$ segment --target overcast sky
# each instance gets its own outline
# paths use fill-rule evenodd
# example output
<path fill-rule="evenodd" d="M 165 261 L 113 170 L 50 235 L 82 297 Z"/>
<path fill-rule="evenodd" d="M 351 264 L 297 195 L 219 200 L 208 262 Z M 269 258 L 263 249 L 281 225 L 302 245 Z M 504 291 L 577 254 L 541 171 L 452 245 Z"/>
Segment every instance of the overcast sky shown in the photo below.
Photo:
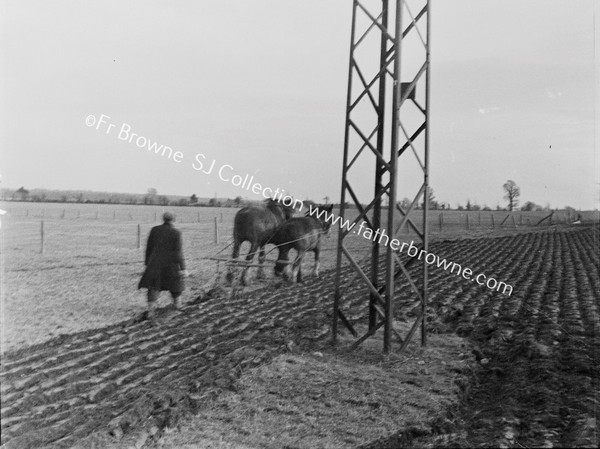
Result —
<path fill-rule="evenodd" d="M 259 198 L 211 175 L 193 169 L 196 153 L 203 153 L 205 164 L 230 165 L 228 176 L 247 173 L 267 187 L 285 189 L 300 198 L 339 200 L 342 158 L 351 6 L 350 0 L 70 1 L 4 0 L 1 7 L 0 187 L 75 189 L 143 193 L 152 186 L 161 194 Z M 502 183 L 511 178 L 521 187 L 521 203 L 530 200 L 542 205 L 591 209 L 598 198 L 599 45 L 598 0 L 432 0 L 432 73 L 431 184 L 438 200 L 464 204 L 467 200 L 491 206 L 504 205 Z M 184 155 L 178 163 L 118 138 L 124 123 L 146 140 L 169 146 Z M 108 115 L 107 124 L 86 126 L 86 116 Z"/>

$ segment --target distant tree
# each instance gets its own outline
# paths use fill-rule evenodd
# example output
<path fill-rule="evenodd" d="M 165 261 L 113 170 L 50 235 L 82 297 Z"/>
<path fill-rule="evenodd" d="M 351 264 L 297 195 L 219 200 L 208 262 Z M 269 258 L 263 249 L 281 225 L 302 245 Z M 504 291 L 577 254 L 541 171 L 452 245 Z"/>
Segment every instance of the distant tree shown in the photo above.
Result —
<path fill-rule="evenodd" d="M 60 202 L 66 203 L 68 200 L 68 199 L 67 195 L 61 195 L 60 200 Z"/>
<path fill-rule="evenodd" d="M 155 188 L 148 188 L 146 194 L 143 199 L 143 203 L 146 205 L 159 203 L 159 201 L 157 195 L 157 189 Z"/>
<path fill-rule="evenodd" d="M 38 194 L 32 195 L 32 201 L 37 202 L 45 202 L 46 200 L 46 193 L 43 192 Z"/>
<path fill-rule="evenodd" d="M 198 202 L 198 198 L 195 193 L 190 196 L 189 203 L 192 204 L 197 204 Z"/>
<path fill-rule="evenodd" d="M 216 198 L 210 198 L 208 204 L 209 207 L 216 207 L 218 206 L 218 202 Z"/>
<path fill-rule="evenodd" d="M 481 210 L 481 206 L 477 204 L 473 204 L 472 203 L 471 210 L 476 211 L 477 211 Z"/>
<path fill-rule="evenodd" d="M 16 191 L 13 197 L 14 198 L 16 197 L 17 200 L 25 201 L 28 200 L 29 194 L 29 190 L 26 189 L 22 186 Z"/>
<path fill-rule="evenodd" d="M 188 206 L 189 204 L 189 200 L 186 198 L 181 198 L 177 201 L 177 205 L 180 206 Z"/>
<path fill-rule="evenodd" d="M 237 196 L 233 201 L 233 205 L 236 207 L 240 207 L 241 204 L 243 200 L 241 196 Z"/>
<path fill-rule="evenodd" d="M 466 210 L 469 211 L 473 210 L 472 209 L 472 205 L 470 201 L 471 200 L 467 200 L 466 206 Z"/>
<path fill-rule="evenodd" d="M 484 211 L 491 211 L 491 208 L 488 206 L 484 204 L 483 208 L 481 209 Z"/>
<path fill-rule="evenodd" d="M 327 196 L 326 195 L 323 199 L 325 203 L 325 205 L 329 204 L 329 202 L 330 198 Z"/>
<path fill-rule="evenodd" d="M 520 195 L 520 189 L 514 181 L 508 180 L 504 185 L 503 183 L 503 188 L 505 192 L 504 199 L 508 200 L 508 207 L 509 211 L 513 211 L 518 204 Z"/>
<path fill-rule="evenodd" d="M 405 210 L 411 205 L 411 201 L 409 198 L 405 197 L 399 202 L 400 207 Z"/>
<path fill-rule="evenodd" d="M 576 209 L 570 206 L 565 206 L 564 208 L 566 213 L 568 214 L 568 218 L 572 221 L 573 217 L 577 217 L 577 220 L 581 220 L 581 215 L 577 213 Z"/>
<path fill-rule="evenodd" d="M 76 197 L 76 201 L 79 203 L 82 203 L 84 198 L 84 194 L 81 192 L 79 193 L 78 193 Z"/>
<path fill-rule="evenodd" d="M 434 192 L 433 188 L 429 187 L 428 192 L 429 210 L 435 210 L 439 209 L 439 204 L 435 199 Z M 424 209 L 425 205 L 425 201 L 424 200 L 421 204 L 421 208 Z"/>
<path fill-rule="evenodd" d="M 158 197 L 158 204 L 164 206 L 168 205 L 169 203 L 169 201 L 167 197 L 163 195 L 159 196 Z"/>
<path fill-rule="evenodd" d="M 542 207 L 538 205 L 533 202 L 529 201 L 528 201 L 521 207 L 521 211 L 538 211 L 542 210 Z"/>
<path fill-rule="evenodd" d="M 460 204 L 457 205 L 457 210 L 461 210 L 460 211 L 464 210 L 464 207 Z"/>

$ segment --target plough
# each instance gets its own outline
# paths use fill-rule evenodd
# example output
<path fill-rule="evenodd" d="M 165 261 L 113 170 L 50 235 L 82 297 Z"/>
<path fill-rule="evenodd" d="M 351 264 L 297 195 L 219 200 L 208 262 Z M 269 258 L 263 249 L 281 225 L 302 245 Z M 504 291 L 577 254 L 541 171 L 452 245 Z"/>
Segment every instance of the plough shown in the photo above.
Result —
<path fill-rule="evenodd" d="M 266 263 L 275 265 L 278 261 L 273 259 L 265 259 L 262 264 L 252 261 L 248 261 L 244 259 L 235 259 L 217 256 L 233 244 L 230 243 L 213 256 L 201 258 L 205 260 L 211 260 L 216 262 L 216 273 L 213 279 L 206 284 L 206 288 L 211 289 L 222 286 L 221 277 L 221 264 L 223 264 L 230 269 L 226 271 L 233 273 L 231 284 L 232 289 L 230 296 L 231 298 L 235 298 L 239 292 L 244 288 L 242 281 L 241 283 L 242 273 L 249 268 L 257 268 L 264 267 Z M 294 263 L 294 259 L 287 261 L 279 261 L 279 263 L 285 265 Z M 275 249 L 276 247 L 266 252 L 265 256 Z M 254 255 L 258 254 L 257 250 Z M 246 255 L 242 257 L 248 257 Z"/>

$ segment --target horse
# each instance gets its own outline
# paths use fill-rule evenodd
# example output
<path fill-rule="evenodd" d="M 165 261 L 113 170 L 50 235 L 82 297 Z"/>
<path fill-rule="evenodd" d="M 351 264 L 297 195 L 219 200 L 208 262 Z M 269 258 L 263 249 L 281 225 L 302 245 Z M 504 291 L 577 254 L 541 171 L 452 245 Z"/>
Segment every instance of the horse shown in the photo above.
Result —
<path fill-rule="evenodd" d="M 272 199 L 266 199 L 262 205 L 245 207 L 237 212 L 234 219 L 233 242 L 233 247 L 232 258 L 236 260 L 239 256 L 240 248 L 243 242 L 249 241 L 251 246 L 249 252 L 246 256 L 246 262 L 252 262 L 257 251 L 260 249 L 258 258 L 259 266 L 257 277 L 261 278 L 264 276 L 262 265 L 265 259 L 265 254 L 264 247 L 275 233 L 278 227 L 293 216 L 295 209 L 291 206 L 287 206 L 279 202 Z M 247 268 L 243 270 L 242 279 L 243 285 L 247 285 Z M 233 273 L 231 268 L 227 275 L 227 279 L 230 283 L 233 279 Z"/>
<path fill-rule="evenodd" d="M 328 233 L 331 224 L 327 217 L 330 217 L 333 209 L 333 205 L 327 206 L 319 206 L 313 214 L 308 213 L 303 217 L 295 217 L 288 220 L 281 225 L 270 241 L 279 247 L 279 255 L 275 267 L 275 275 L 282 275 L 292 281 L 302 282 L 301 266 L 304 256 L 307 251 L 312 251 L 314 254 L 314 265 L 313 272 L 314 276 L 318 277 L 320 264 L 319 259 L 321 240 L 321 235 Z M 291 277 L 289 274 L 289 269 L 288 254 L 291 249 L 295 249 L 297 253 L 296 257 L 292 263 Z"/>

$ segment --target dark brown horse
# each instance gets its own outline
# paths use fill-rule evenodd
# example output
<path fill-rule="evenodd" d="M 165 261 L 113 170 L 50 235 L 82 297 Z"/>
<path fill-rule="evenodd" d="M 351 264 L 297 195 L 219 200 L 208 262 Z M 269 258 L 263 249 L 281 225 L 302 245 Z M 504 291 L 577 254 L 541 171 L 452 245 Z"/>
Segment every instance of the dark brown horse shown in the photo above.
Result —
<path fill-rule="evenodd" d="M 240 247 L 244 241 L 250 241 L 250 250 L 246 257 L 247 262 L 253 261 L 255 255 L 259 249 L 259 255 L 258 260 L 260 265 L 264 264 L 265 256 L 265 252 L 264 247 L 274 235 L 278 227 L 293 216 L 295 209 L 290 206 L 286 206 L 279 202 L 271 199 L 267 199 L 262 206 L 252 206 L 244 207 L 236 213 L 234 220 L 233 243 L 233 249 L 232 258 L 235 259 L 239 258 Z M 247 274 L 248 268 L 246 268 L 242 275 L 242 284 L 247 285 Z M 257 276 L 260 278 L 264 276 L 262 266 L 259 267 Z M 231 282 L 233 278 L 233 273 L 230 269 L 226 278 Z"/>
<path fill-rule="evenodd" d="M 269 243 L 275 243 L 279 248 L 279 255 L 278 260 L 275 266 L 275 274 L 280 275 L 283 273 L 285 277 L 293 282 L 302 282 L 301 264 L 306 252 L 311 250 L 314 254 L 314 263 L 313 274 L 318 277 L 320 264 L 319 260 L 321 241 L 321 235 L 328 233 L 331 223 L 327 218 L 331 216 L 333 208 L 333 204 L 328 206 L 320 206 L 316 209 L 318 213 L 308 214 L 304 217 L 299 217 L 291 218 L 281 225 Z M 289 269 L 288 254 L 291 249 L 295 249 L 297 253 L 296 257 L 292 263 L 292 268 Z"/>

